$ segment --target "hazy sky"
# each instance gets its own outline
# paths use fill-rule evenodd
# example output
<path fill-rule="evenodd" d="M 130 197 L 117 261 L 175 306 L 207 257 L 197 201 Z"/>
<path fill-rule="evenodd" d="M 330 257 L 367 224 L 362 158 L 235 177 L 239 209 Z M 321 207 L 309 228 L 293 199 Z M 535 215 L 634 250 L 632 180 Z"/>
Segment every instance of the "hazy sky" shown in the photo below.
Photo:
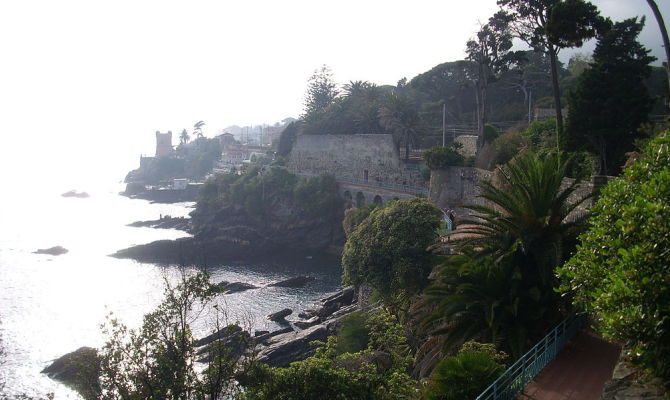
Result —
<path fill-rule="evenodd" d="M 91 176 L 95 174 L 121 177 L 127 168 L 135 165 L 140 153 L 153 153 L 153 132 L 189 128 L 198 120 L 206 120 L 205 134 L 211 136 L 226 125 L 270 123 L 300 114 L 307 78 L 322 64 L 330 65 L 338 82 L 361 79 L 383 84 L 395 84 L 401 77 L 412 77 L 440 63 L 462 58 L 466 41 L 497 8 L 495 0 L 388 1 L 365 0 L 315 1 L 215 1 L 123 0 L 107 1 L 85 0 L 25 0 L 0 2 L 0 127 L 3 131 L 0 160 L 3 173 L 24 170 L 34 175 Z M 658 28 L 644 0 L 595 0 L 605 15 L 618 19 L 636 15 L 650 14 L 641 40 L 660 57 L 661 49 Z M 670 20 L 670 0 L 657 0 L 666 18 Z"/>

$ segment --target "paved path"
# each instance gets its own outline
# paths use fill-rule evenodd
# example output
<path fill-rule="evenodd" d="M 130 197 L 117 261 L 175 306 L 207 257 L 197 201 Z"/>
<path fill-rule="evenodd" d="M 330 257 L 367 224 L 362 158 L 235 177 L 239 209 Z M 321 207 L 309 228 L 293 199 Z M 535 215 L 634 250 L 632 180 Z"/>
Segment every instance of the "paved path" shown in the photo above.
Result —
<path fill-rule="evenodd" d="M 527 385 L 522 394 L 517 398 L 521 400 L 599 400 L 603 389 L 604 383 L 610 379 L 620 352 L 619 347 L 604 340 L 592 333 L 581 331 L 573 339 L 564 349 L 538 376 L 534 381 Z"/>

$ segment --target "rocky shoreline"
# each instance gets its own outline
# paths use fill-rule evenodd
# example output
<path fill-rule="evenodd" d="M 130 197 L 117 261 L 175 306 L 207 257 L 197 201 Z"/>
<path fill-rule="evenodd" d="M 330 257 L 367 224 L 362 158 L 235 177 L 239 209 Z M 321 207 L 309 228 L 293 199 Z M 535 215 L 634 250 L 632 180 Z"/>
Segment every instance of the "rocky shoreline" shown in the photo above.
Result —
<path fill-rule="evenodd" d="M 320 300 L 318 306 L 298 313 L 298 319 L 293 321 L 285 321 L 287 326 L 274 332 L 262 331 L 255 331 L 253 335 L 237 325 L 229 325 L 218 331 L 197 340 L 195 344 L 198 362 L 206 363 L 210 360 L 214 349 L 225 348 L 228 356 L 237 359 L 248 357 L 271 366 L 280 367 L 288 366 L 291 362 L 303 360 L 313 354 L 317 347 L 313 341 L 325 341 L 327 337 L 335 334 L 342 319 L 347 315 L 359 309 L 357 294 L 354 287 L 350 286 Z M 41 372 L 75 389 L 88 399 L 99 387 L 87 388 L 85 384 L 96 382 L 99 371 L 99 357 L 95 348 L 83 347 L 55 360 Z M 282 310 L 285 315 L 287 310 Z"/>

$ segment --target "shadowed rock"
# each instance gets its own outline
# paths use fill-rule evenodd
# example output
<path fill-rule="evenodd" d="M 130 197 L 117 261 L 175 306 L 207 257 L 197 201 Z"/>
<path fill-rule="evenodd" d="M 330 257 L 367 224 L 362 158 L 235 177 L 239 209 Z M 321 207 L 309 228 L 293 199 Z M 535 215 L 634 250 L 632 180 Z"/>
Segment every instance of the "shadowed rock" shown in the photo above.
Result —
<path fill-rule="evenodd" d="M 288 308 L 286 308 L 282 310 L 271 314 L 267 316 L 268 319 L 272 321 L 279 322 L 285 321 L 285 317 L 291 314 L 292 314 L 292 310 Z"/>
<path fill-rule="evenodd" d="M 75 390 L 82 395 L 83 398 L 90 400 L 99 398 L 100 392 L 100 387 L 98 382 L 100 371 L 100 360 L 96 349 L 88 347 L 81 347 L 75 351 L 64 355 L 42 370 L 41 372 L 45 374 L 50 378 L 61 382 Z"/>
<path fill-rule="evenodd" d="M 83 198 L 87 198 L 91 196 L 88 193 L 84 192 L 78 192 L 74 190 L 71 190 L 60 195 L 63 197 Z"/>
<path fill-rule="evenodd" d="M 299 276 L 297 277 L 291 278 L 281 281 L 268 285 L 274 287 L 303 287 L 308 283 L 315 280 L 315 277 L 303 276 Z"/>
<path fill-rule="evenodd" d="M 236 293 L 252 289 L 256 289 L 258 287 L 250 283 L 237 282 L 233 282 L 231 283 L 224 281 L 217 284 L 212 287 L 213 292 L 218 293 L 229 294 Z"/>
<path fill-rule="evenodd" d="M 61 246 L 54 246 L 54 247 L 43 249 L 39 249 L 32 253 L 35 254 L 46 254 L 56 256 L 68 253 L 68 250 L 64 248 Z"/>

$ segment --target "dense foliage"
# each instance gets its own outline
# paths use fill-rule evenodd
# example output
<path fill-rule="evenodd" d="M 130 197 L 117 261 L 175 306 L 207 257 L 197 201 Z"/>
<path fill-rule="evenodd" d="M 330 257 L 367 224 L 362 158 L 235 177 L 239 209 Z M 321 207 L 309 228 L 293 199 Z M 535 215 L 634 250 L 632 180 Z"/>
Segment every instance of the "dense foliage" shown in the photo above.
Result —
<path fill-rule="evenodd" d="M 563 280 L 562 290 L 573 295 L 576 302 L 594 315 L 599 329 L 608 337 L 626 342 L 641 356 L 644 362 L 665 378 L 670 377 L 670 133 L 664 133 L 647 145 L 644 156 L 624 171 L 623 176 L 609 183 L 603 190 L 601 196 L 594 209 L 595 215 L 590 221 L 590 229 L 580 237 L 581 241 L 576 255 L 559 272 Z"/>
<path fill-rule="evenodd" d="M 208 275 L 203 273 L 192 274 L 182 271 L 175 286 L 166 278 L 165 298 L 155 311 L 145 315 L 143 323 L 139 329 L 130 329 L 116 319 L 110 319 L 103 328 L 109 339 L 100 351 L 101 366 L 100 383 L 102 390 L 100 398 L 114 400 L 159 399 L 186 400 L 207 398 L 212 400 L 228 398 L 237 392 L 234 382 L 235 376 L 244 367 L 232 353 L 231 349 L 220 345 L 210 349 L 211 360 L 205 363 L 201 373 L 196 365 L 195 341 L 190 327 L 204 306 L 213 300 Z"/>
<path fill-rule="evenodd" d="M 205 182 L 200 192 L 198 207 L 221 206 L 226 205 L 240 207 L 245 209 L 250 218 L 264 218 L 280 209 L 289 207 L 306 217 L 325 215 L 341 210 L 342 201 L 339 195 L 337 182 L 332 175 L 323 175 L 311 178 L 301 178 L 291 173 L 287 169 L 280 167 L 267 168 L 253 167 L 241 175 L 233 174 L 222 174 Z"/>
<path fill-rule="evenodd" d="M 424 153 L 424 158 L 428 167 L 432 170 L 443 169 L 450 166 L 463 166 L 465 162 L 465 158 L 458 150 L 463 146 L 459 143 L 454 143 L 449 146 L 444 146 L 434 147 Z"/>
<path fill-rule="evenodd" d="M 339 336 L 332 336 L 317 350 L 316 354 L 302 361 L 293 363 L 288 368 L 275 368 L 259 365 L 253 373 L 241 382 L 245 387 L 244 400 L 287 400 L 302 399 L 325 400 L 397 400 L 414 398 L 416 393 L 415 384 L 407 374 L 411 361 L 402 326 L 388 313 L 379 309 L 367 317 L 366 328 L 368 345 L 366 349 L 353 353 L 338 351 Z"/>
<path fill-rule="evenodd" d="M 349 237 L 356 229 L 370 214 L 378 206 L 374 204 L 369 204 L 364 206 L 355 208 L 353 207 L 346 210 L 343 222 L 343 228 L 346 236 Z"/>
<path fill-rule="evenodd" d="M 493 344 L 483 344 L 471 341 L 464 344 L 456 356 L 449 357 L 440 362 L 434 370 L 423 398 L 427 400 L 453 400 L 474 399 L 480 394 L 499 376 L 505 371 L 504 363 L 507 357 L 505 353 L 497 351 Z"/>
<path fill-rule="evenodd" d="M 421 290 L 427 282 L 427 277 L 432 267 L 432 257 L 426 248 L 435 240 L 442 213 L 434 206 L 425 200 L 417 199 L 401 200 L 388 203 L 385 207 L 375 208 L 349 237 L 345 245 L 342 261 L 344 269 L 344 280 L 351 284 L 367 283 L 379 292 L 382 297 L 391 302 L 402 299 Z"/>
<path fill-rule="evenodd" d="M 634 18 L 615 24 L 599 37 L 591 65 L 580 77 L 576 87 L 569 97 L 570 115 L 568 125 L 569 134 L 566 143 L 570 150 L 581 150 L 586 147 L 600 158 L 600 174 L 616 175 L 624 163 L 625 153 L 633 150 L 633 140 L 639 136 L 638 129 L 643 122 L 647 121 L 653 102 L 644 83 L 651 71 L 649 64 L 655 58 L 648 55 L 649 51 L 637 41 L 637 37 L 642 29 L 644 21 L 639 22 Z"/>
<path fill-rule="evenodd" d="M 515 357 L 520 356 L 533 341 L 543 336 L 545 332 L 562 318 L 561 309 L 564 305 L 555 290 L 557 283 L 554 272 L 567 259 L 575 244 L 583 216 L 574 212 L 582 199 L 576 193 L 577 181 L 563 185 L 568 162 L 553 155 L 542 157 L 532 153 L 525 153 L 499 171 L 499 185 L 484 181 L 480 187 L 480 196 L 488 204 L 468 206 L 473 212 L 472 217 L 460 222 L 459 231 L 465 236 L 459 240 L 461 255 L 451 256 L 434 273 L 435 279 L 416 306 L 418 318 L 425 332 L 440 340 L 427 342 L 429 346 L 441 345 L 447 354 L 468 339 L 495 343 Z M 431 349 L 425 348 L 421 353 L 429 353 Z"/>

